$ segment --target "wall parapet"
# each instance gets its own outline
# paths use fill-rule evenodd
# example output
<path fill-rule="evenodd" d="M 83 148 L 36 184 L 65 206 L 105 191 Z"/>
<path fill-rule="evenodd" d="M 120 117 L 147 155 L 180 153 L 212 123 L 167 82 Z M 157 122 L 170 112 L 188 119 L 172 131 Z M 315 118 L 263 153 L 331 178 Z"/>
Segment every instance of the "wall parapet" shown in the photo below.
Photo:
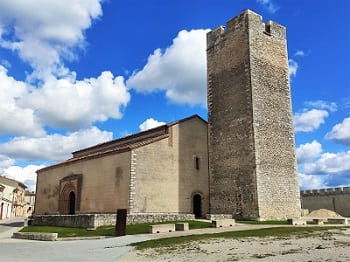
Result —
<path fill-rule="evenodd" d="M 316 196 L 329 195 L 333 195 L 350 194 L 350 187 L 336 187 L 334 188 L 315 189 L 311 190 L 304 190 L 300 191 L 301 196 Z"/>

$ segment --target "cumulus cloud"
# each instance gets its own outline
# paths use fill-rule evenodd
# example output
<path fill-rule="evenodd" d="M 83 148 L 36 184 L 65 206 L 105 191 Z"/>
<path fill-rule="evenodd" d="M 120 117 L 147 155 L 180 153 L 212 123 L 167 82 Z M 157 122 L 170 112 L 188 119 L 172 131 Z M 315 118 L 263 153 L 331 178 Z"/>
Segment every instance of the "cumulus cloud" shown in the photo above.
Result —
<path fill-rule="evenodd" d="M 257 4 L 258 3 L 264 6 L 270 13 L 274 13 L 278 11 L 279 9 L 279 7 L 275 4 L 271 1 L 273 0 L 257 0 Z"/>
<path fill-rule="evenodd" d="M 24 82 L 15 80 L 15 79 L 7 75 L 7 69 L 0 65 L 0 124 L 0 134 L 15 134 L 24 135 L 39 136 L 44 134 L 44 131 L 41 126 L 39 119 L 35 116 L 34 111 L 32 108 L 23 107 L 18 104 L 18 99 L 25 97 L 28 94 L 32 87 Z"/>
<path fill-rule="evenodd" d="M 158 126 L 164 125 L 165 123 L 166 122 L 161 122 L 156 120 L 152 118 L 149 118 L 139 125 L 139 127 L 140 131 L 144 131 L 149 129 L 154 128 Z"/>
<path fill-rule="evenodd" d="M 3 155 L 0 154 L 0 174 L 2 174 L 3 173 L 5 168 L 7 168 L 12 165 L 13 165 L 15 161 L 7 156 Z"/>
<path fill-rule="evenodd" d="M 337 104 L 334 102 L 330 102 L 322 100 L 318 100 L 314 101 L 308 101 L 304 103 L 306 107 L 318 109 L 323 109 L 327 110 L 331 112 L 333 112 L 337 111 Z"/>
<path fill-rule="evenodd" d="M 325 123 L 325 118 L 329 117 L 329 113 L 325 110 L 312 109 L 301 113 L 296 113 L 294 114 L 294 118 L 295 132 L 310 132 L 315 130 L 318 129 L 321 124 Z"/>
<path fill-rule="evenodd" d="M 289 70 L 289 76 L 291 77 L 295 77 L 298 69 L 298 63 L 295 61 L 291 59 L 288 60 Z"/>
<path fill-rule="evenodd" d="M 70 60 L 75 58 L 75 49 L 84 46 L 84 31 L 91 26 L 93 20 L 102 15 L 101 0 L 77 0 L 73 1 L 67 0 L 54 1 L 40 0 L 17 0 L 15 5 L 10 1 L 4 0 L 0 0 L 0 34 L 0 46 L 18 52 L 21 59 L 30 63 L 39 73 L 47 70 L 59 72 L 62 68 L 62 57 Z"/>
<path fill-rule="evenodd" d="M 335 142 L 349 146 L 350 146 L 350 117 L 348 117 L 344 119 L 342 123 L 339 123 L 334 126 L 330 132 L 326 134 L 325 138 L 335 141 Z"/>
<path fill-rule="evenodd" d="M 39 169 L 46 167 L 43 165 L 29 165 L 25 167 L 13 166 L 12 166 L 6 169 L 5 168 L 4 175 L 6 176 L 14 179 L 23 183 L 28 186 L 28 190 L 33 191 L 35 191 L 37 176 L 35 172 Z"/>
<path fill-rule="evenodd" d="M 326 153 L 322 154 L 320 158 L 315 161 L 311 163 L 305 163 L 303 166 L 304 173 L 311 174 L 342 174 L 348 172 L 350 172 L 350 150 L 346 152 L 332 153 Z"/>
<path fill-rule="evenodd" d="M 178 33 L 171 46 L 162 51 L 161 49 L 156 49 L 148 58 L 147 64 L 140 71 L 134 72 L 127 82 L 127 86 L 141 92 L 150 92 L 158 90 L 164 90 L 168 99 L 175 103 L 183 103 L 192 105 L 197 104 L 206 105 L 206 33 L 210 30 L 199 29 L 189 31 L 183 30 Z"/>
<path fill-rule="evenodd" d="M 39 138 L 21 137 L 16 137 L 9 141 L 0 145 L 0 153 L 1 153 L 15 159 L 26 161 L 43 160 L 52 160 L 57 161 L 66 159 L 71 157 L 70 153 L 74 151 L 100 143 L 107 141 L 112 139 L 112 132 L 102 131 L 95 127 L 91 127 L 91 128 L 70 133 L 66 135 L 56 134 L 47 135 Z"/>
<path fill-rule="evenodd" d="M 307 174 L 299 173 L 299 185 L 302 190 L 317 189 L 323 188 L 327 186 L 326 179 L 327 181 L 327 176 L 308 175 Z"/>
<path fill-rule="evenodd" d="M 89 78 L 82 80 L 75 80 L 75 74 L 60 79 L 52 78 L 46 81 L 41 88 L 37 88 L 19 100 L 18 103 L 22 106 L 33 109 L 38 118 L 40 118 L 42 122 L 54 127 L 63 128 L 74 130 L 91 124 L 96 121 L 104 121 L 110 118 L 118 119 L 122 117 L 122 109 L 126 106 L 130 99 L 130 95 L 124 84 L 123 76 L 115 77 L 111 72 L 107 71 L 102 73 L 98 78 Z"/>
<path fill-rule="evenodd" d="M 300 164 L 311 161 L 317 157 L 322 153 L 322 146 L 318 141 L 314 140 L 310 143 L 306 143 L 299 146 L 296 150 L 297 156 L 297 160 L 298 164 Z"/>
<path fill-rule="evenodd" d="M 0 91 L 2 95 L 0 97 L 0 122 L 5 124 L 0 125 L 0 134 L 12 134 L 30 136 L 42 136 L 45 132 L 41 126 L 48 125 L 57 128 L 66 128 L 70 130 L 77 130 L 83 127 L 87 127 L 97 121 L 104 121 L 109 118 L 120 119 L 122 116 L 122 111 L 127 105 L 130 99 L 130 94 L 125 86 L 123 77 L 114 77 L 110 71 L 103 72 L 96 78 L 88 78 L 81 80 L 77 80 L 74 73 L 59 79 L 53 77 L 44 82 L 41 87 L 36 88 L 22 81 L 18 81 L 7 75 L 7 70 L 0 65 Z"/>

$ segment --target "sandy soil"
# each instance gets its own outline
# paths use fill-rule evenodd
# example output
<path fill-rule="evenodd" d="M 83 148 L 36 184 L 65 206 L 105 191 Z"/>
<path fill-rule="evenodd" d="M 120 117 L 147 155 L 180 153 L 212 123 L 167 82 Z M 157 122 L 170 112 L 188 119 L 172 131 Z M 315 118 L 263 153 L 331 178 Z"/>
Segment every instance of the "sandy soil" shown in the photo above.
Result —
<path fill-rule="evenodd" d="M 316 262 L 321 261 L 350 261 L 350 229 L 335 229 L 330 231 L 313 233 L 309 235 L 285 237 L 252 238 L 230 239 L 214 239 L 188 243 L 183 245 L 164 248 L 150 249 L 143 251 L 133 250 L 117 261 L 125 261 L 133 262 L 142 261 L 201 261 L 298 261 Z"/>

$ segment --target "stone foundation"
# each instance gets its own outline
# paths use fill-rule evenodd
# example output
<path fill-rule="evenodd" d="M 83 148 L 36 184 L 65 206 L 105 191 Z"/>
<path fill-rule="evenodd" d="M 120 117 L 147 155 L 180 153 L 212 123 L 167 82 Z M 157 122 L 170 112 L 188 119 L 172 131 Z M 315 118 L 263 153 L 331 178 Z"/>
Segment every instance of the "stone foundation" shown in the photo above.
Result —
<path fill-rule="evenodd" d="M 116 224 L 116 214 L 79 214 L 75 215 L 36 215 L 29 218 L 31 225 L 40 226 L 58 226 L 67 227 L 90 228 L 94 228 L 102 226 L 108 226 Z M 194 214 L 185 214 L 163 213 L 142 213 L 138 214 L 128 214 L 127 219 L 127 224 L 154 223 L 170 221 L 176 221 L 193 220 L 195 219 Z"/>
<path fill-rule="evenodd" d="M 233 215 L 231 214 L 207 214 L 206 217 L 206 219 L 211 220 L 227 219 L 232 219 L 233 217 Z"/>

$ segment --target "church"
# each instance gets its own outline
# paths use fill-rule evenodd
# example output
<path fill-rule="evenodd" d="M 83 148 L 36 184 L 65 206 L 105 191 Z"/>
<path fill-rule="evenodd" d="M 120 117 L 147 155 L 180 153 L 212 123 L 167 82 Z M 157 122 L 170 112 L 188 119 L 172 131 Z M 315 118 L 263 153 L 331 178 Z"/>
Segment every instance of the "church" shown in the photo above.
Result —
<path fill-rule="evenodd" d="M 207 34 L 208 123 L 200 117 L 195 115 L 142 132 L 74 152 L 72 158 L 37 171 L 37 196 L 35 206 L 35 215 L 56 215 L 115 214 L 117 209 L 127 209 L 128 215 L 142 215 L 153 217 L 165 215 L 175 220 L 212 215 L 228 215 L 239 218 L 260 220 L 285 219 L 300 216 L 300 195 L 298 181 L 288 67 L 286 28 L 272 21 L 263 22 L 261 16 L 250 10 L 245 11 Z"/>

